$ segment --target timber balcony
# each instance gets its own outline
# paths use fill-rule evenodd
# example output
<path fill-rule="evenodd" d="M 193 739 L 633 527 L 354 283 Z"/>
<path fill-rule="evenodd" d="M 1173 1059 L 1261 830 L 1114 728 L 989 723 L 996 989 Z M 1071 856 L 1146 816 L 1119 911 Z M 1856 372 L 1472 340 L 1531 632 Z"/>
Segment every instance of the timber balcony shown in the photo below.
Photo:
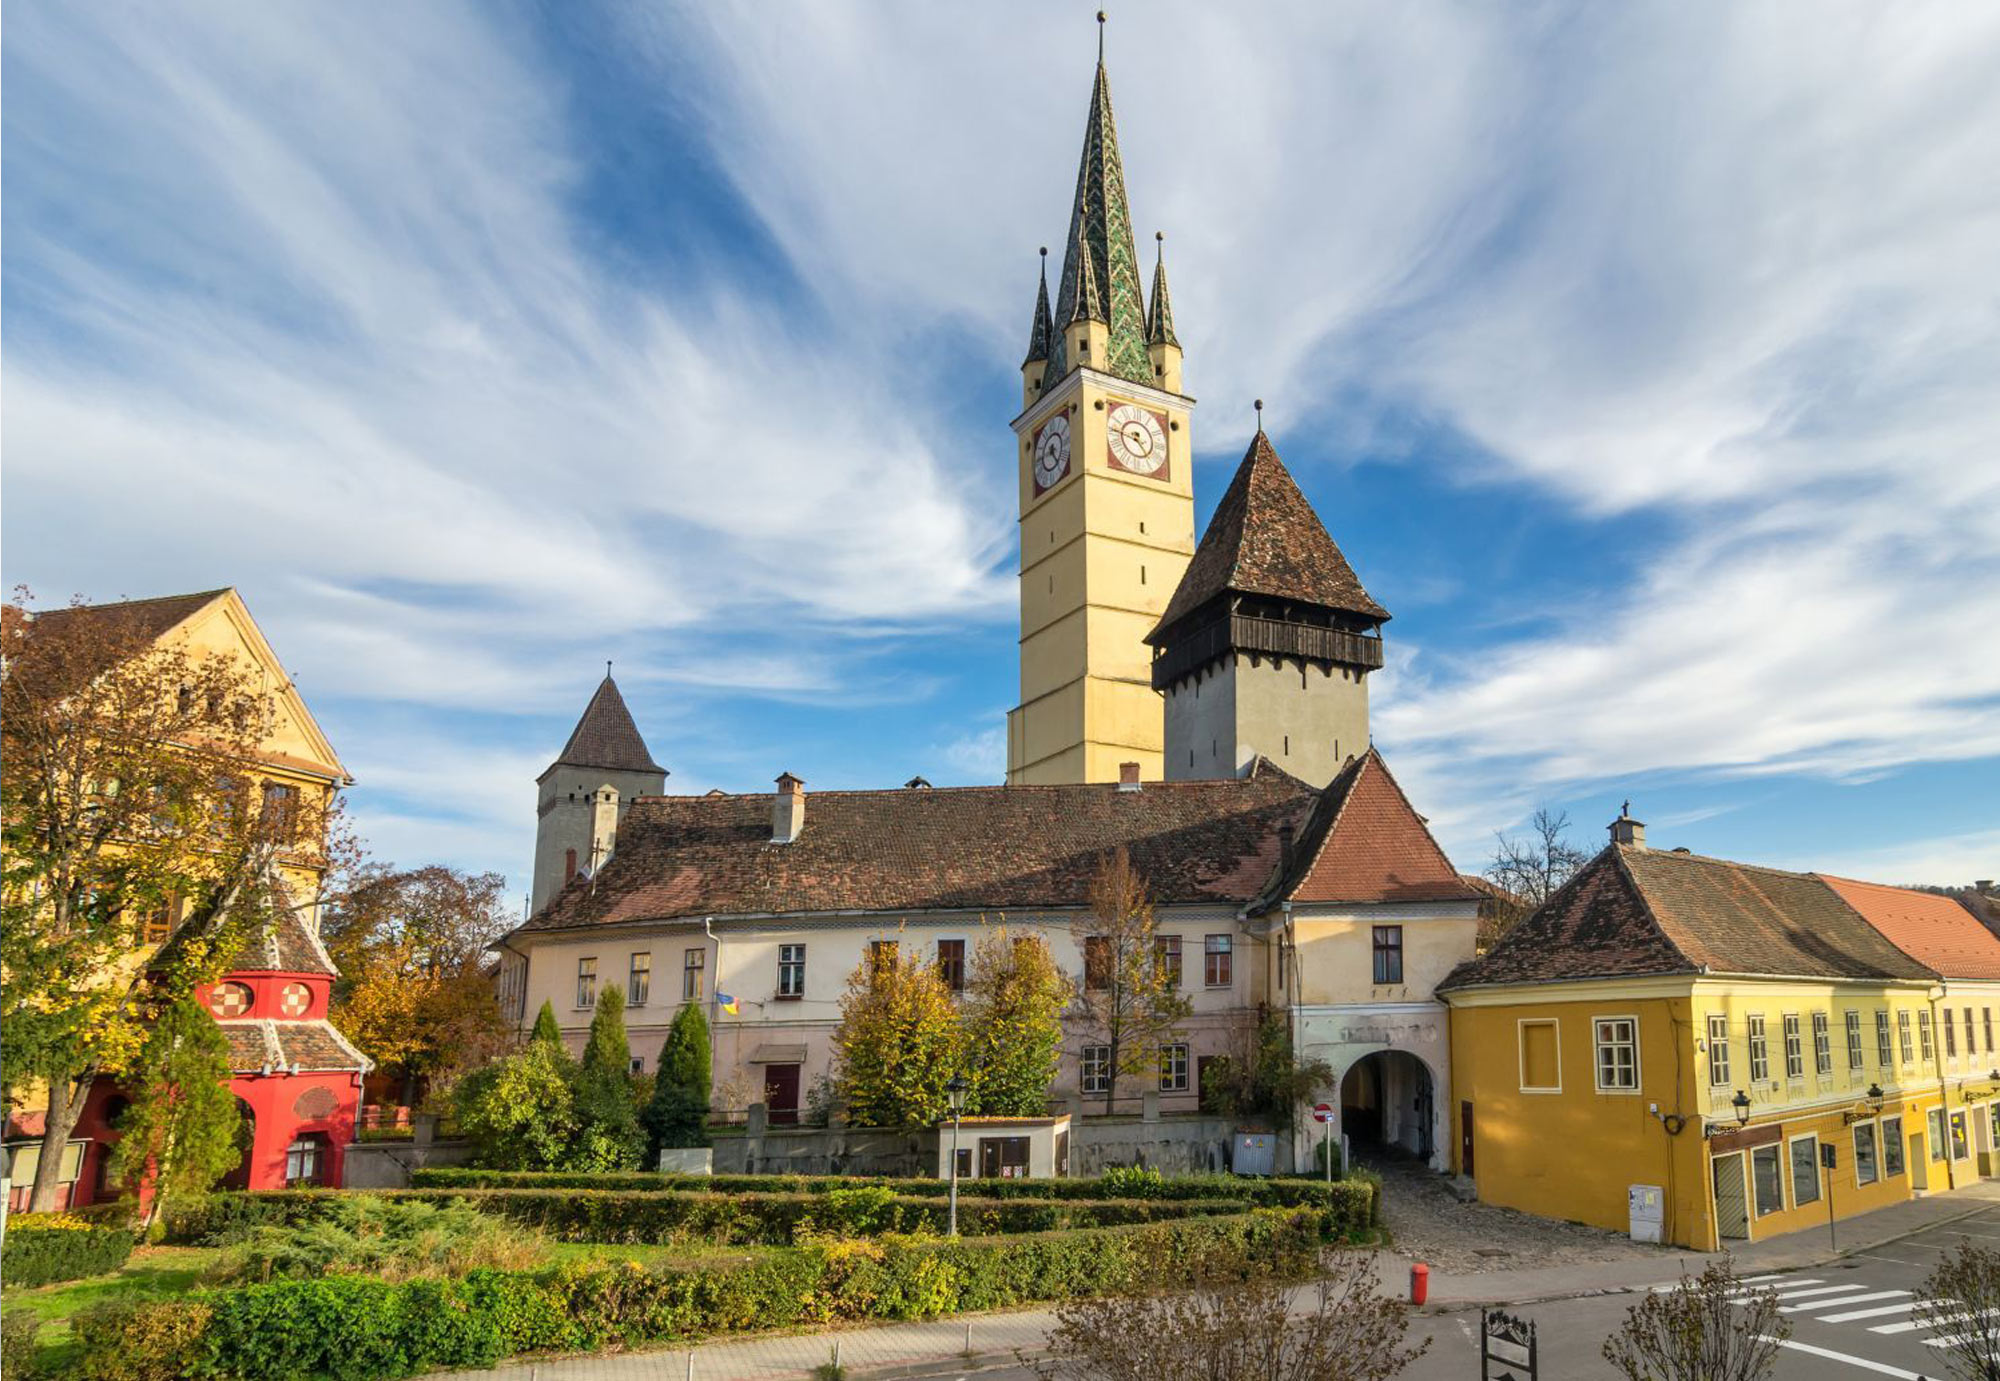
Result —
<path fill-rule="evenodd" d="M 1152 686 L 1162 691 L 1230 650 L 1368 670 L 1379 669 L 1384 663 L 1382 639 L 1374 635 L 1234 612 L 1192 631 L 1152 661 Z"/>

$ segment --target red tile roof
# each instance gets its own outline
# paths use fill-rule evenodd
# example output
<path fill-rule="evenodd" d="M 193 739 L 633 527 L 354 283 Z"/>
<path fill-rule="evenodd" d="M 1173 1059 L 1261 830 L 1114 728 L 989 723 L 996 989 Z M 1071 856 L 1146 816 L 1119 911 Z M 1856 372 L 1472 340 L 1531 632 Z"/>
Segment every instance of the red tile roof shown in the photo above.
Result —
<path fill-rule="evenodd" d="M 1261 907 L 1283 899 L 1308 903 L 1364 903 L 1476 901 L 1484 894 L 1467 884 L 1447 858 L 1377 752 L 1371 747 L 1365 755 L 1350 760 L 1319 797 L 1295 845 L 1293 866 Z"/>
<path fill-rule="evenodd" d="M 300 1072 L 370 1070 L 374 1064 L 325 1020 L 293 1022 L 251 1019 L 218 1021 L 228 1043 L 231 1071 L 239 1073 L 289 1070 L 295 1064 Z"/>
<path fill-rule="evenodd" d="M 1819 874 L 1821 879 L 1896 947 L 1946 978 L 1975 979 L 2000 979 L 2000 940 L 1953 897 Z"/>
<path fill-rule="evenodd" d="M 606 674 L 554 764 L 664 774 L 665 770 L 654 762 L 612 677 Z"/>

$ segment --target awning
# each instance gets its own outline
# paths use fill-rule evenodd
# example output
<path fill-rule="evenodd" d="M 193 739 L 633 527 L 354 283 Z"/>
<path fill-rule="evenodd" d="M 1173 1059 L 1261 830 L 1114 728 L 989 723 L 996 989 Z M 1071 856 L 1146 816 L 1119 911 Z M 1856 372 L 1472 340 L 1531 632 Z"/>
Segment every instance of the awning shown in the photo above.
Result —
<path fill-rule="evenodd" d="M 747 1061 L 752 1064 L 802 1064 L 805 1060 L 807 1049 L 804 1044 L 760 1044 Z"/>

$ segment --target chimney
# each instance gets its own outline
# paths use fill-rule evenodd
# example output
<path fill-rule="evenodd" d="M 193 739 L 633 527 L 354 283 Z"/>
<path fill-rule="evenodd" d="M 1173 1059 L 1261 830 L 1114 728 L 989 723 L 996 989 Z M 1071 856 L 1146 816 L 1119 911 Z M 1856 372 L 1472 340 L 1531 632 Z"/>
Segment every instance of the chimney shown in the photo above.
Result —
<path fill-rule="evenodd" d="M 1976 880 L 1973 885 L 1976 892 L 1982 894 L 1991 893 L 1994 889 L 1994 880 L 1990 879 Z"/>
<path fill-rule="evenodd" d="M 1623 803 L 1620 817 L 1609 826 L 1612 842 L 1641 850 L 1646 848 L 1644 824 L 1630 815 L 1630 800 Z"/>
<path fill-rule="evenodd" d="M 606 784 L 591 794 L 591 844 L 588 865 L 589 870 L 594 877 L 614 851 L 619 822 L 620 800 L 618 790 Z"/>
<path fill-rule="evenodd" d="M 1137 762 L 1122 762 L 1119 767 L 1119 778 L 1118 789 L 1122 792 L 1135 792 L 1141 790 L 1140 777 L 1141 765 Z"/>
<path fill-rule="evenodd" d="M 802 780 L 789 772 L 784 772 L 776 780 L 778 790 L 773 804 L 773 832 L 771 842 L 775 844 L 788 844 L 795 841 L 802 831 L 805 817 L 805 795 Z"/>

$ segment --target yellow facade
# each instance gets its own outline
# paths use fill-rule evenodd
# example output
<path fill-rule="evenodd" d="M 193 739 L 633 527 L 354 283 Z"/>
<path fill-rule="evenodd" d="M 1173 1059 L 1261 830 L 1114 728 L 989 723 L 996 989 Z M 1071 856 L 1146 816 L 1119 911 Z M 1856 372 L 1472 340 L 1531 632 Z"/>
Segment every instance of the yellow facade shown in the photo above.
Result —
<path fill-rule="evenodd" d="M 1664 1241 L 1701 1250 L 1815 1226 L 1842 1217 L 1967 1182 L 2000 1159 L 1991 1083 L 1949 1078 L 1941 1065 L 1935 987 L 1915 981 L 1722 980 L 1685 976 L 1532 984 L 1450 993 L 1455 1105 L 1453 1167 L 1474 1179 L 1482 1200 L 1622 1232 L 1629 1227 L 1631 1188 L 1653 1186 L 1664 1193 Z M 1835 1147 L 1835 1167 L 1819 1169 L 1819 1147 Z M 1750 1100 L 1746 1123 L 1734 1104 L 1739 1092 Z"/>
<path fill-rule="evenodd" d="M 1190 398 L 1082 369 L 1074 370 L 1014 422 L 1019 444 L 1021 573 L 1021 704 L 1008 715 L 1010 784 L 1118 780 L 1120 763 L 1137 761 L 1146 779 L 1162 777 L 1163 716 L 1159 697 L 1150 684 L 1151 650 L 1145 642 L 1186 570 L 1194 548 Z M 1159 420 L 1165 455 L 1157 472 L 1142 475 L 1114 462 L 1116 420 L 1128 406 Z M 1052 484 L 1037 484 L 1037 450 L 1054 427 L 1067 431 L 1065 472 Z"/>

